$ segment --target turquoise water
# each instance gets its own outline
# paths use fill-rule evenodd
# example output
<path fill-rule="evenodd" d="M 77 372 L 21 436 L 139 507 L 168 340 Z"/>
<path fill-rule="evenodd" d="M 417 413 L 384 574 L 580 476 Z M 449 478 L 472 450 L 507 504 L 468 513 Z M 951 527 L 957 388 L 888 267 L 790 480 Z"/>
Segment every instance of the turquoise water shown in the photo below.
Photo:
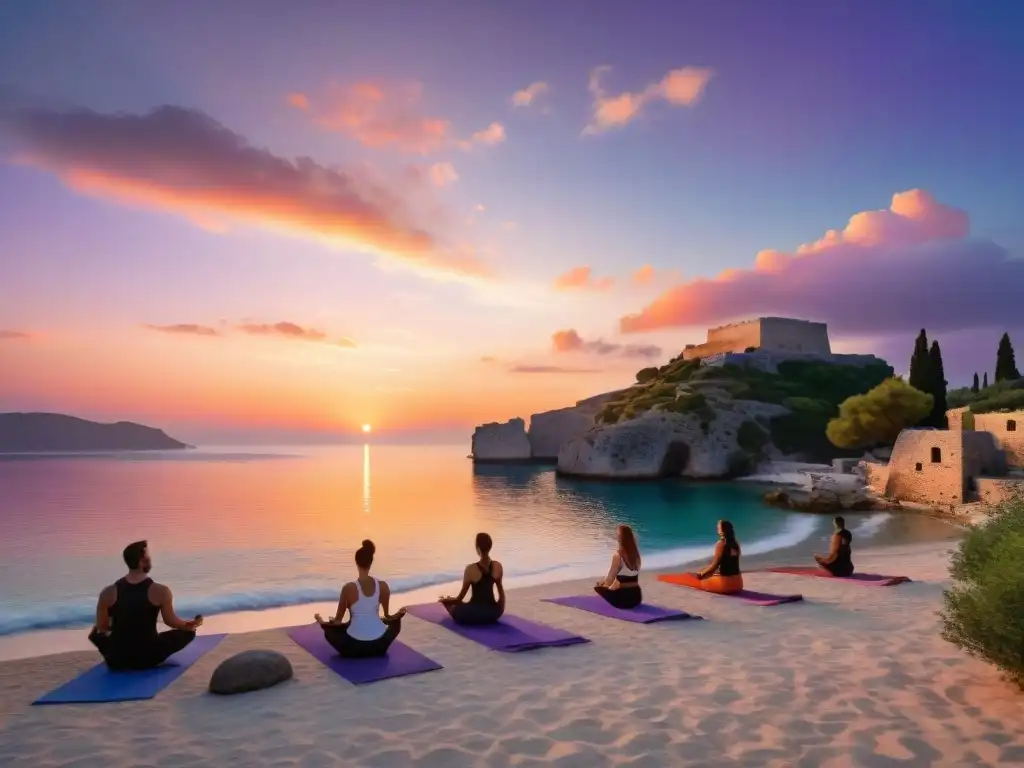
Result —
<path fill-rule="evenodd" d="M 319 448 L 203 449 L 186 453 L 0 459 L 0 634 L 90 624 L 99 590 L 124 574 L 120 550 L 133 539 L 148 539 L 154 560 L 153 577 L 172 586 L 179 611 L 188 616 L 334 600 L 342 583 L 353 575 L 352 554 L 364 537 L 374 539 L 378 550 L 374 571 L 398 592 L 453 581 L 474 557 L 473 536 L 487 530 L 495 540 L 494 556 L 504 563 L 510 584 L 602 575 L 614 545 L 615 526 L 624 521 L 638 532 L 646 568 L 675 565 L 708 556 L 714 544 L 718 518 L 733 520 L 747 555 L 765 552 L 824 536 L 827 521 L 767 508 L 756 489 L 726 484 L 696 484 L 677 481 L 621 484 L 560 479 L 549 466 L 473 466 L 458 446 L 367 446 Z"/>

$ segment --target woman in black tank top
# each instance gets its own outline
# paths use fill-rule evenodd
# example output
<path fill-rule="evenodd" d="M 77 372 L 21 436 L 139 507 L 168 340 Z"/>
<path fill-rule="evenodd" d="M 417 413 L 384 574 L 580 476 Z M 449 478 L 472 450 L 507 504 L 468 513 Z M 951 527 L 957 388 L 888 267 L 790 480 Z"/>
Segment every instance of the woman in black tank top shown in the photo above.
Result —
<path fill-rule="evenodd" d="M 465 570 L 461 592 L 455 597 L 441 597 L 440 601 L 456 623 L 464 625 L 480 625 L 496 623 L 503 615 L 505 604 L 505 593 L 502 585 L 503 569 L 500 563 L 491 559 L 490 554 L 493 544 L 491 537 L 485 533 L 478 533 L 475 542 L 479 558 L 478 562 L 468 565 Z M 470 596 L 469 602 L 463 602 L 468 592 Z"/>
<path fill-rule="evenodd" d="M 831 552 L 826 556 L 814 555 L 817 564 L 835 577 L 848 577 L 854 574 L 854 566 L 852 562 L 852 534 L 845 527 L 845 519 L 837 516 L 834 520 L 835 529 L 831 541 Z"/>

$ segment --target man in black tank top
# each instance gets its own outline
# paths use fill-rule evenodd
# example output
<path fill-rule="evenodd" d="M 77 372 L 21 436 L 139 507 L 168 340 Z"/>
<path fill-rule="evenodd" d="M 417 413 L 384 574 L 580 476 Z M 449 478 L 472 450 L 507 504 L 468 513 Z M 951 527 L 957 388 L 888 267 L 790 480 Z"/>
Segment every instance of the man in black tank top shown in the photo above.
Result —
<path fill-rule="evenodd" d="M 845 521 L 843 517 L 838 516 L 833 519 L 835 529 L 831 541 L 830 553 L 826 556 L 815 555 L 815 560 L 820 567 L 837 577 L 848 577 L 854 574 L 854 566 L 852 562 L 852 535 L 845 527 Z"/>
<path fill-rule="evenodd" d="M 146 540 L 129 544 L 123 551 L 123 558 L 130 571 L 127 575 L 102 591 L 98 601 L 96 623 L 88 638 L 97 647 L 109 667 L 114 670 L 148 669 L 160 665 L 170 656 L 186 647 L 195 637 L 195 631 L 202 623 L 202 616 L 190 621 L 183 620 L 174 613 L 172 593 L 169 588 L 153 581 L 148 575 L 152 565 Z M 162 616 L 164 622 L 171 630 L 157 633 L 156 624 L 158 616 Z"/>

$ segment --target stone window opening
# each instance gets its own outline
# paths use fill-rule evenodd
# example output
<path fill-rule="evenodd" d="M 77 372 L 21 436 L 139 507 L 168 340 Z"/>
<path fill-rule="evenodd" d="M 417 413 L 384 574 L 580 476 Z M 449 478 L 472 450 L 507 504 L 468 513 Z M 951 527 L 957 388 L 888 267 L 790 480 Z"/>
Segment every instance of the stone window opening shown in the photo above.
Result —
<path fill-rule="evenodd" d="M 1006 431 L 1011 432 L 1016 431 L 1017 427 L 1016 420 L 1010 419 L 1006 421 Z"/>
<path fill-rule="evenodd" d="M 922 463 L 918 462 L 915 466 L 915 471 L 920 472 L 922 471 L 923 467 Z"/>
<path fill-rule="evenodd" d="M 931 463 L 940 463 L 942 459 L 941 458 L 941 451 L 939 447 L 931 447 Z"/>

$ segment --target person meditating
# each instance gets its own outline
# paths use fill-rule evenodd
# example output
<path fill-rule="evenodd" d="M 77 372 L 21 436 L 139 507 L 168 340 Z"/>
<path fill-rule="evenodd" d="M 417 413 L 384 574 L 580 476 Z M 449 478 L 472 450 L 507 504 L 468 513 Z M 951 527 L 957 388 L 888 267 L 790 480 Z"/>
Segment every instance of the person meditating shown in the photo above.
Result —
<path fill-rule="evenodd" d="M 169 587 L 155 582 L 148 575 L 153 565 L 146 540 L 130 543 L 123 551 L 123 559 L 129 570 L 128 574 L 103 590 L 98 599 L 95 624 L 88 638 L 98 650 L 111 670 L 138 670 L 157 667 L 173 654 L 185 648 L 195 639 L 197 628 L 202 625 L 202 617 L 197 615 L 193 620 L 182 620 L 174 611 L 172 594 Z M 170 630 L 157 633 L 157 619 L 159 615 Z"/>
<path fill-rule="evenodd" d="M 612 556 L 609 571 L 604 580 L 598 581 L 594 588 L 595 592 L 613 606 L 622 609 L 633 609 L 642 603 L 642 593 L 638 578 L 641 565 L 641 559 L 633 530 L 627 525 L 619 525 L 617 531 L 618 549 Z"/>
<path fill-rule="evenodd" d="M 364 540 L 354 556 L 358 572 L 357 579 L 344 585 L 341 591 L 336 615 L 325 621 L 318 612 L 314 617 L 323 629 L 326 641 L 344 658 L 367 658 L 384 656 L 401 631 L 401 619 L 407 613 L 403 607 L 393 616 L 389 614 L 390 587 L 386 582 L 377 580 L 369 575 L 375 552 L 375 546 L 371 540 Z M 350 621 L 342 621 L 347 610 Z M 379 615 L 382 607 L 384 616 Z"/>
<path fill-rule="evenodd" d="M 729 520 L 719 520 L 718 525 L 719 540 L 716 545 L 712 562 L 704 569 L 696 573 L 684 574 L 688 579 L 679 582 L 691 587 L 719 594 L 734 594 L 743 590 L 743 581 L 740 569 L 741 547 L 735 536 L 734 527 Z"/>
<path fill-rule="evenodd" d="M 831 538 L 831 550 L 827 556 L 814 555 L 815 560 L 821 568 L 825 569 L 832 575 L 838 577 L 849 577 L 853 575 L 854 571 L 851 552 L 852 535 L 845 527 L 845 519 L 837 515 L 834 519 L 835 530 Z"/>
<path fill-rule="evenodd" d="M 479 559 L 465 568 L 461 592 L 455 597 L 443 597 L 439 600 L 457 624 L 466 625 L 482 625 L 496 623 L 504 613 L 505 603 L 505 593 L 502 585 L 503 571 L 501 563 L 491 559 L 490 554 L 493 544 L 491 537 L 486 533 L 477 533 L 475 544 Z M 462 602 L 468 592 L 472 592 L 469 601 Z"/>

